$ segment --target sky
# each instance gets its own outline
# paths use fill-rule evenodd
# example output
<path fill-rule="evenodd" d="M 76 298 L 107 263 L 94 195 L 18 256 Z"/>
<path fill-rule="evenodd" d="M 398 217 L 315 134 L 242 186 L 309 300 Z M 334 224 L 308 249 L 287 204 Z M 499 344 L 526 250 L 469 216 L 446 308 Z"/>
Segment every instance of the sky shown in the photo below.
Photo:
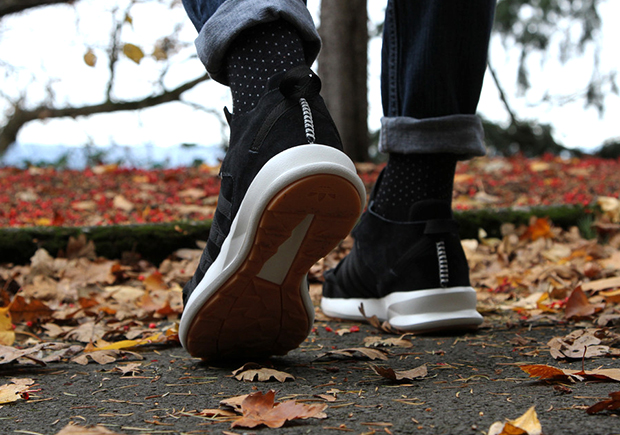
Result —
<path fill-rule="evenodd" d="M 73 7 L 64 5 L 48 7 L 4 18 L 0 27 L 0 81 L 0 91 L 12 99 L 23 97 L 28 105 L 36 104 L 49 97 L 48 89 L 52 89 L 56 105 L 70 104 L 77 105 L 101 102 L 105 84 L 109 74 L 104 54 L 112 23 L 110 10 L 116 5 L 122 6 L 116 16 L 124 16 L 123 9 L 129 0 L 82 0 Z M 590 53 L 565 65 L 553 60 L 542 62 L 541 56 L 532 56 L 529 67 L 532 71 L 533 87 L 524 97 L 516 97 L 516 77 L 518 54 L 504 46 L 498 38 L 493 38 L 490 48 L 490 58 L 508 95 L 510 103 L 520 119 L 534 119 L 553 125 L 556 140 L 571 148 L 592 149 L 598 147 L 607 139 L 620 136 L 617 121 L 620 116 L 620 97 L 612 94 L 606 99 L 606 113 L 602 118 L 594 108 L 584 109 L 583 100 L 560 107 L 537 103 L 546 91 L 567 94 L 584 88 L 591 75 Z M 94 116 L 76 120 L 70 119 L 35 121 L 22 128 L 17 141 L 22 144 L 64 145 L 81 146 L 85 144 L 170 146 L 185 143 L 219 145 L 224 141 L 227 133 L 219 118 L 181 103 L 172 103 L 134 113 L 120 113 Z M 132 9 L 133 24 L 123 26 L 123 41 L 140 45 L 148 55 L 157 40 L 180 26 L 180 40 L 187 45 L 175 55 L 163 83 L 168 89 L 204 73 L 204 68 L 195 55 L 193 43 L 196 33 L 181 7 L 169 8 L 162 4 L 139 5 Z M 118 63 L 118 82 L 112 94 L 124 98 L 139 98 L 151 94 L 164 65 L 147 56 L 139 65 L 124 57 Z M 620 1 L 608 1 L 601 6 L 603 21 L 602 37 L 604 44 L 601 59 L 603 69 L 617 69 L 616 43 L 620 40 L 620 27 L 616 22 L 620 12 Z M 379 128 L 381 115 L 379 83 L 381 40 L 377 38 L 371 40 L 369 51 L 369 125 L 372 131 Z M 228 89 L 210 80 L 183 95 L 184 99 L 220 113 L 223 107 L 231 105 Z M 478 110 L 481 115 L 496 122 L 507 122 L 508 116 L 499 98 L 497 89 L 487 72 Z M 369 1 L 369 15 L 373 25 L 382 20 L 385 1 Z M 82 58 L 89 47 L 99 58 L 95 67 L 88 67 Z M 308 0 L 309 9 L 318 23 L 319 0 Z M 0 113 L 8 109 L 8 105 L 0 103 Z"/>

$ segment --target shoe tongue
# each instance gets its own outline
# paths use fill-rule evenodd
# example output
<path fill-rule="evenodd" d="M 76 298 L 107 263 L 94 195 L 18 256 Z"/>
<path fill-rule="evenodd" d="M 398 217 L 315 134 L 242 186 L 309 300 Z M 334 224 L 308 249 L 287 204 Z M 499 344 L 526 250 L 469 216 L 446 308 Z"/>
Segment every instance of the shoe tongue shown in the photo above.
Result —
<path fill-rule="evenodd" d="M 416 202 L 410 207 L 408 220 L 411 222 L 431 220 L 432 219 L 451 219 L 452 215 L 451 206 L 449 202 L 441 200 L 422 200 Z"/>

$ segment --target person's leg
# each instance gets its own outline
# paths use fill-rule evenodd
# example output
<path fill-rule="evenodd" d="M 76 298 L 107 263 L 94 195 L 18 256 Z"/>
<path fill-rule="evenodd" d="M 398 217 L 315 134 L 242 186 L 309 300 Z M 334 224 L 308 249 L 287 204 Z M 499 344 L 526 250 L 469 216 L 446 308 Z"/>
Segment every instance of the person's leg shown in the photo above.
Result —
<path fill-rule="evenodd" d="M 317 55 L 319 40 L 310 15 L 301 0 L 232 0 L 213 2 L 184 0 L 184 4 L 199 33 L 196 43 L 198 54 L 213 79 L 230 87 L 233 95 L 233 114 L 227 113 L 231 131 L 229 148 L 220 170 L 221 187 L 208 241 L 194 276 L 184 287 L 184 308 L 179 330 L 181 342 L 191 355 L 207 359 L 266 356 L 285 353 L 299 345 L 311 330 L 314 309 L 307 290 L 306 272 L 315 262 L 330 251 L 353 227 L 365 203 L 365 191 L 352 162 L 342 151 L 339 135 L 320 95 L 320 80 L 309 67 Z"/>
<path fill-rule="evenodd" d="M 479 324 L 482 319 L 475 309 L 475 291 L 470 287 L 467 263 L 461 247 L 456 224 L 450 212 L 454 173 L 457 160 L 484 154 L 482 125 L 475 114 L 483 78 L 495 4 L 495 0 L 478 0 L 467 2 L 456 0 L 390 0 L 386 11 L 382 57 L 382 94 L 384 113 L 380 138 L 380 150 L 389 154 L 389 160 L 373 191 L 368 209 L 353 232 L 355 243 L 353 250 L 335 269 L 326 273 L 322 304 L 324 312 L 335 317 L 362 319 L 359 307 L 363 303 L 366 315 L 375 315 L 401 329 L 418 330 L 458 327 Z"/>

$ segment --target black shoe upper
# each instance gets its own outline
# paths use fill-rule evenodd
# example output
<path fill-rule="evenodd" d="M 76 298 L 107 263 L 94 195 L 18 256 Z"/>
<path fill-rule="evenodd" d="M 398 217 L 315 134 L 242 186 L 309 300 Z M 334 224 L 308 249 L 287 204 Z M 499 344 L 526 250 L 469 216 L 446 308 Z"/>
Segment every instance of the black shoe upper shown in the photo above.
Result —
<path fill-rule="evenodd" d="M 470 286 L 468 265 L 460 240 L 457 223 L 453 218 L 450 205 L 447 201 L 431 200 L 420 201 L 412 206 L 410 214 L 411 222 L 394 222 L 381 217 L 372 210 L 372 200 L 352 233 L 355 242 L 352 250 L 335 268 L 326 272 L 322 295 L 331 298 L 381 298 L 391 293 L 429 289 Z"/>
<path fill-rule="evenodd" d="M 230 230 L 232 222 L 249 187 L 259 171 L 272 157 L 285 150 L 294 146 L 315 143 L 332 146 L 342 150 L 341 140 L 334 123 L 319 93 L 321 86 L 320 78 L 306 66 L 300 66 L 272 77 L 269 81 L 266 92 L 255 107 L 251 111 L 236 115 L 227 113 L 231 133 L 230 144 L 220 170 L 221 183 L 217 209 L 214 215 L 207 245 L 202 255 L 199 266 L 191 280 L 184 286 L 183 297 L 185 303 L 219 253 L 223 242 Z"/>

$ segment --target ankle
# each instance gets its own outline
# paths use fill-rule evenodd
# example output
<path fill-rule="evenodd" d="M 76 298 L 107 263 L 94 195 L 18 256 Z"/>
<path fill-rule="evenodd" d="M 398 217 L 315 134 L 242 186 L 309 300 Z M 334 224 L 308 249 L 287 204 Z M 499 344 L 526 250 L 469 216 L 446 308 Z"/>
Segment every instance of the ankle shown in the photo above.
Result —
<path fill-rule="evenodd" d="M 416 217 L 411 215 L 415 209 L 415 203 L 426 200 L 436 200 L 443 201 L 450 205 L 452 199 L 453 183 L 457 159 L 454 154 L 403 154 L 391 153 L 389 160 L 375 194 L 373 208 L 376 213 L 385 218 L 396 221 L 410 221 Z"/>
<path fill-rule="evenodd" d="M 243 113 L 251 110 L 265 92 L 269 78 L 279 73 L 305 63 L 303 48 L 302 42 L 293 25 L 281 19 L 276 21 L 262 24 L 244 30 L 233 42 L 226 56 L 226 67 L 230 86 L 233 98 L 233 108 L 235 113 Z"/>

